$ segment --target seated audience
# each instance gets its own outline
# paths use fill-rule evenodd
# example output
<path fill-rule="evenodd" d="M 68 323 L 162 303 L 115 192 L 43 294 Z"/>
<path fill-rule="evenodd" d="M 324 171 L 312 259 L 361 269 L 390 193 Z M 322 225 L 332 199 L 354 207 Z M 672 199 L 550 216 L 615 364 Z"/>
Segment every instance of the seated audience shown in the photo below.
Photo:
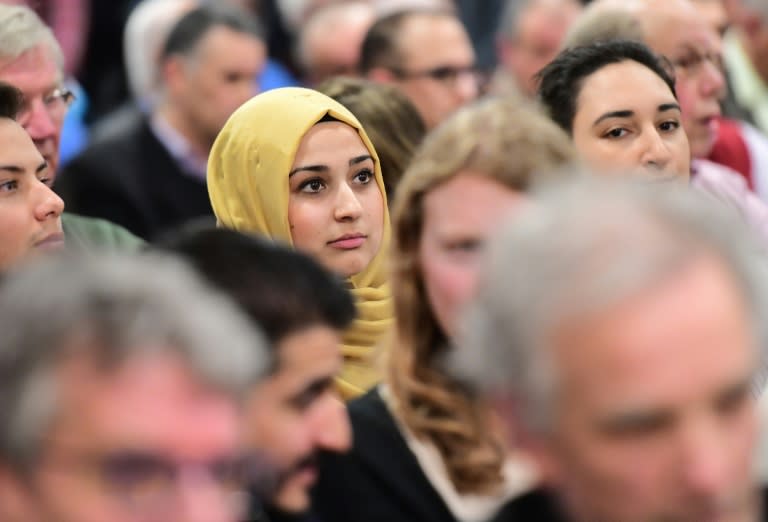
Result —
<path fill-rule="evenodd" d="M 161 257 L 92 257 L 54 257 L 7 275 L 0 291 L 0 383 L 0 520 L 7 522 L 78 522 L 111 521 L 237 522 L 242 516 L 235 500 L 242 495 L 247 473 L 253 473 L 240 442 L 245 397 L 266 370 L 267 350 L 259 333 L 229 300 L 201 284 L 191 269 L 177 261 Z"/>
<path fill-rule="evenodd" d="M 730 182 L 732 192 L 743 192 L 748 188 L 766 201 L 768 193 L 768 178 L 764 172 L 768 164 L 768 139 L 756 129 L 745 122 L 721 117 L 720 101 L 727 87 L 724 81 L 721 64 L 721 38 L 699 6 L 709 4 L 711 0 L 677 0 L 666 2 L 652 1 L 618 4 L 613 0 L 601 0 L 590 6 L 575 24 L 565 43 L 569 48 L 611 38 L 630 39 L 640 41 L 667 57 L 674 67 L 676 86 L 683 113 L 683 124 L 690 139 L 695 171 L 708 171 L 704 177 L 733 178 Z M 734 178 L 738 172 L 744 178 L 745 184 Z M 724 169 L 711 162 L 729 167 Z"/>
<path fill-rule="evenodd" d="M 64 85 L 64 59 L 61 49 L 52 32 L 29 7 L 0 4 L 0 81 L 11 84 L 23 93 L 25 101 L 17 120 L 29 135 L 48 166 L 48 173 L 53 181 L 58 173 L 60 142 L 64 117 L 73 98 L 72 92 Z M 141 247 L 143 242 L 123 228 L 102 220 L 88 218 L 64 212 L 61 217 L 62 225 L 69 247 L 90 250 L 106 249 L 120 251 L 133 251 Z"/>
<path fill-rule="evenodd" d="M 214 144 L 209 161 L 208 186 L 214 211 L 220 226 L 244 232 L 256 233 L 286 243 L 312 256 L 326 268 L 345 278 L 356 300 L 358 317 L 344 335 L 343 354 L 346 361 L 337 383 L 345 397 L 357 396 L 378 382 L 381 375 L 373 360 L 374 348 L 391 327 L 393 312 L 385 263 L 389 241 L 389 216 L 380 164 L 376 152 L 359 122 L 346 108 L 323 94 L 305 88 L 282 88 L 260 94 L 239 108 L 228 121 Z"/>
<path fill-rule="evenodd" d="M 169 33 L 161 56 L 162 92 L 150 115 L 136 119 L 119 133 L 94 144 L 67 165 L 56 186 L 71 209 L 84 214 L 108 219 L 124 226 L 142 238 L 151 239 L 163 231 L 195 218 L 213 215 L 206 187 L 206 163 L 213 141 L 231 113 L 255 93 L 254 79 L 263 66 L 266 54 L 262 30 L 257 21 L 245 13 L 220 6 L 202 6 L 186 13 Z"/>
<path fill-rule="evenodd" d="M 33 255 L 62 248 L 65 242 L 60 218 L 65 204 L 52 190 L 53 177 L 50 167 L 35 146 L 28 133 L 14 120 L 23 103 L 21 92 L 14 87 L 0 82 L 0 246 L 0 274 L 12 266 Z"/>
<path fill-rule="evenodd" d="M 322 452 L 345 452 L 352 441 L 349 423 L 343 403 L 334 390 L 333 380 L 340 370 L 342 362 L 340 347 L 342 333 L 355 318 L 354 304 L 341 279 L 331 275 L 310 258 L 293 250 L 230 230 L 202 228 L 183 233 L 163 244 L 182 255 L 195 266 L 207 280 L 233 298 L 255 323 L 263 327 L 271 347 L 271 373 L 253 390 L 246 413 L 246 429 L 245 442 L 249 449 L 263 455 L 278 473 L 270 485 L 252 484 L 255 502 L 249 520 L 276 522 L 309 515 L 310 502 L 308 490 L 316 480 L 318 455 Z"/>
<path fill-rule="evenodd" d="M 429 522 L 486 521 L 509 499 L 531 487 L 537 479 L 526 458 L 505 444 L 490 413 L 442 370 L 441 362 L 452 339 L 458 334 L 459 313 L 472 295 L 479 272 L 478 259 L 505 216 L 513 216 L 529 203 L 527 193 L 539 169 L 552 170 L 571 161 L 574 154 L 567 138 L 556 126 L 532 109 L 501 99 L 493 99 L 459 111 L 425 139 L 401 181 L 394 207 L 393 293 L 396 313 L 396 330 L 389 344 L 387 372 L 383 384 L 348 405 L 355 443 L 348 455 L 326 456 L 314 494 L 316 511 L 321 520 L 385 522 L 400 520 Z"/>
<path fill-rule="evenodd" d="M 427 127 L 432 129 L 457 109 L 476 98 L 479 88 L 474 51 L 466 31 L 459 18 L 451 10 L 435 8 L 424 8 L 399 11 L 379 19 L 371 27 L 363 40 L 360 59 L 360 70 L 365 77 L 376 82 L 393 84 L 407 96 L 418 110 Z"/>
<path fill-rule="evenodd" d="M 692 185 L 712 195 L 740 212 L 747 223 L 768 240 L 768 207 L 754 194 L 748 190 L 739 175 L 696 159 L 691 162 L 691 148 L 684 128 L 685 108 L 677 99 L 674 82 L 663 62 L 644 45 L 638 42 L 611 40 L 565 50 L 541 72 L 540 99 L 554 121 L 570 134 L 581 157 L 595 169 L 612 171 L 639 168 L 659 179 L 677 178 L 687 180 L 692 174 Z"/>
<path fill-rule="evenodd" d="M 376 13 L 370 2 L 356 0 L 329 4 L 313 11 L 302 25 L 298 35 L 297 54 L 299 64 L 302 69 L 304 82 L 308 85 L 314 86 L 331 77 L 341 75 L 356 75 L 359 70 L 359 58 L 363 38 L 375 19 Z"/>
<path fill-rule="evenodd" d="M 509 427 L 509 433 L 541 463 L 543 487 L 513 501 L 495 520 L 499 522 L 535 521 L 539 522 L 746 521 L 767 520 L 768 498 L 753 478 L 753 457 L 758 435 L 754 395 L 764 377 L 765 317 L 768 300 L 764 263 L 753 255 L 757 244 L 735 216 L 685 188 L 594 179 L 558 189 L 537 200 L 537 207 L 517 218 L 491 247 L 476 301 L 465 318 L 465 334 L 451 360 L 455 375 L 487 396 Z"/>
<path fill-rule="evenodd" d="M 379 158 L 388 200 L 392 203 L 395 189 L 416 149 L 426 134 L 426 129 L 417 110 L 409 100 L 394 86 L 374 83 L 363 79 L 339 77 L 330 79 L 318 86 L 317 90 L 338 101 L 354 114 L 366 130 Z"/>

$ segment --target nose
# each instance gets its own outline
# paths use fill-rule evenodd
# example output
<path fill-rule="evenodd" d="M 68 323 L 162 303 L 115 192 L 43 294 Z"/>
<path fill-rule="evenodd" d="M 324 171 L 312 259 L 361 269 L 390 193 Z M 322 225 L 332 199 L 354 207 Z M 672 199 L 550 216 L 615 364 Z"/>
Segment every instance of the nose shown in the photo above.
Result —
<path fill-rule="evenodd" d="M 714 96 L 718 99 L 724 98 L 726 91 L 726 82 L 722 70 L 714 63 L 710 60 L 705 60 L 703 66 L 701 81 L 701 85 L 700 85 L 702 93 L 707 96 Z"/>
<path fill-rule="evenodd" d="M 64 202 L 53 190 L 42 182 L 38 182 L 33 191 L 35 218 L 40 221 L 44 221 L 51 218 L 57 218 L 62 214 L 64 207 Z"/>
<path fill-rule="evenodd" d="M 468 102 L 477 98 L 479 91 L 479 82 L 478 75 L 474 72 L 467 72 L 460 74 L 456 79 L 456 91 L 460 99 L 464 102 Z"/>
<path fill-rule="evenodd" d="M 671 159 L 671 151 L 657 130 L 654 128 L 645 132 L 641 162 L 644 168 L 652 170 L 664 171 Z"/>
<path fill-rule="evenodd" d="M 350 423 L 346 408 L 341 400 L 337 396 L 330 395 L 324 399 L 323 407 L 314 412 L 315 429 L 313 431 L 316 436 L 316 447 L 325 450 L 340 453 L 346 452 L 350 448 L 352 441 L 352 436 Z"/>
<path fill-rule="evenodd" d="M 722 496 L 733 486 L 732 479 L 729 475 L 729 465 L 733 459 L 731 455 L 732 448 L 719 435 L 717 423 L 713 421 L 705 421 L 689 427 L 682 439 L 682 482 L 689 494 L 694 498 L 712 501 L 722 500 Z"/>
<path fill-rule="evenodd" d="M 29 113 L 23 118 L 22 122 L 23 126 L 33 140 L 41 140 L 53 137 L 58 133 L 58 126 L 40 99 L 34 99 L 29 106 Z"/>
<path fill-rule="evenodd" d="M 341 183 L 335 203 L 334 214 L 335 219 L 339 221 L 354 221 L 360 218 L 363 211 L 361 203 L 353 188 L 348 183 Z"/>
<path fill-rule="evenodd" d="M 245 492 L 228 491 L 211 478 L 201 473 L 189 473 L 180 479 L 178 497 L 177 515 L 172 519 L 181 522 L 235 522 L 244 518 L 246 514 Z"/>

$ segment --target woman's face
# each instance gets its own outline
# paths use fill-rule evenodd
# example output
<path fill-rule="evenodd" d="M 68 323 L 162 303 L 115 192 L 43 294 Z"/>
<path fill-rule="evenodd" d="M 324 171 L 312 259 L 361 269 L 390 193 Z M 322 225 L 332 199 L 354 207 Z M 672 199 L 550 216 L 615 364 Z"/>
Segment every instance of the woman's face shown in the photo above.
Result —
<path fill-rule="evenodd" d="M 660 178 L 688 178 L 690 173 L 690 152 L 687 138 L 682 126 L 680 106 L 666 83 L 650 69 L 635 61 L 627 60 L 622 62 L 606 65 L 583 80 L 577 100 L 572 133 L 575 146 L 587 164 L 600 170 L 615 171 L 640 169 Z"/>
<path fill-rule="evenodd" d="M 347 278 L 364 270 L 378 252 L 382 241 L 384 221 L 384 206 L 383 197 L 374 177 L 374 160 L 355 129 L 341 122 L 323 122 L 313 126 L 302 139 L 289 174 L 289 198 L 288 217 L 294 246 L 316 258 L 327 268 Z"/>
<path fill-rule="evenodd" d="M 424 287 L 432 310 L 439 325 L 449 337 L 455 336 L 461 310 L 474 295 L 478 273 L 478 264 L 486 242 L 491 239 L 504 218 L 520 210 L 526 202 L 526 196 L 503 185 L 487 176 L 465 172 L 461 172 L 453 178 L 435 188 L 425 195 L 423 203 L 424 218 L 418 255 Z"/>
<path fill-rule="evenodd" d="M 62 200 L 51 190 L 52 176 L 46 163 L 23 128 L 13 121 L 3 118 L 0 121 L 0 246 L 0 271 L 5 270 L 27 256 L 63 247 L 64 241 L 60 218 L 64 205 Z"/>

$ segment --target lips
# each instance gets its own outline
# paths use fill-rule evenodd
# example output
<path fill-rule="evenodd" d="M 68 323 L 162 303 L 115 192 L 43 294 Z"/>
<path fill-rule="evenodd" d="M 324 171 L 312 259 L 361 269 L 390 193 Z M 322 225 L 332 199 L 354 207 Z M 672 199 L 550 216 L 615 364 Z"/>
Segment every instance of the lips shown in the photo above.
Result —
<path fill-rule="evenodd" d="M 352 234 L 346 234 L 338 238 L 327 243 L 331 247 L 343 250 L 349 250 L 358 248 L 363 245 L 367 238 L 366 234 L 354 233 Z"/>
<path fill-rule="evenodd" d="M 64 234 L 60 232 L 58 232 L 49 235 L 40 240 L 35 242 L 34 247 L 39 249 L 52 251 L 62 249 L 65 243 Z"/>

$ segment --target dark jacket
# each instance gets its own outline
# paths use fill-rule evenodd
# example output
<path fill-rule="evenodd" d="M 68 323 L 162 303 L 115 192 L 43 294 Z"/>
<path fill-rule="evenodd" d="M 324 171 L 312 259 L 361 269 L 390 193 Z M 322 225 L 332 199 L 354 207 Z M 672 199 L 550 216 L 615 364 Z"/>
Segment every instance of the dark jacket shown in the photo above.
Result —
<path fill-rule="evenodd" d="M 346 455 L 326 455 L 322 457 L 318 482 L 313 492 L 313 505 L 315 513 L 322 522 L 455 522 L 455 518 L 423 472 L 416 458 L 410 450 L 376 388 L 350 403 L 348 407 L 354 438 L 353 449 Z"/>
<path fill-rule="evenodd" d="M 136 235 L 145 239 L 155 238 L 163 231 L 196 218 L 207 216 L 214 219 L 205 182 L 183 172 L 152 131 L 147 118 L 139 117 L 108 138 L 94 143 L 67 165 L 57 178 L 55 188 L 65 201 L 68 210 L 85 216 L 98 217 L 123 226 Z"/>

